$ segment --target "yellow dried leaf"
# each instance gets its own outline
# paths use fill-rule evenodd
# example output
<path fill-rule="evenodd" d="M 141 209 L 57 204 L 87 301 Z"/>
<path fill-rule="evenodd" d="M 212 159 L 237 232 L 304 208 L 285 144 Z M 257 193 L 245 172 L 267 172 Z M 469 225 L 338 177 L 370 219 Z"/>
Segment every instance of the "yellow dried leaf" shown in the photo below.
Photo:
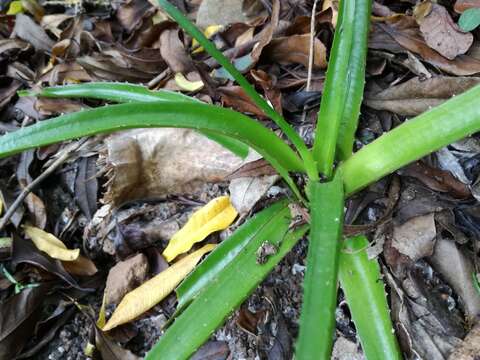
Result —
<path fill-rule="evenodd" d="M 112 329 L 117 326 L 128 322 L 136 318 L 156 305 L 175 289 L 175 288 L 193 269 L 204 254 L 216 248 L 214 244 L 207 244 L 200 249 L 180 260 L 162 272 L 135 289 L 125 295 L 120 303 L 102 330 L 107 331 Z"/>
<path fill-rule="evenodd" d="M 30 238 L 38 249 L 47 253 L 50 257 L 64 261 L 73 261 L 77 259 L 80 254 L 80 250 L 78 249 L 71 250 L 66 247 L 64 243 L 53 235 L 41 229 L 31 226 L 24 226 L 24 230 L 26 235 Z"/>
<path fill-rule="evenodd" d="M 224 29 L 224 26 L 220 25 L 211 25 L 204 29 L 204 35 L 209 39 L 214 35 Z M 200 46 L 201 47 L 196 48 L 199 44 L 197 40 L 193 38 L 192 43 L 192 48 L 196 49 L 191 53 L 199 53 L 204 51 L 204 48 Z"/>
<path fill-rule="evenodd" d="M 9 6 L 7 13 L 7 15 L 15 15 L 19 13 L 23 13 L 24 11 L 23 4 L 22 6 L 22 1 L 12 1 Z"/>
<path fill-rule="evenodd" d="M 171 238 L 167 247 L 162 254 L 168 262 L 172 261 L 175 257 L 189 250 L 196 243 L 204 239 L 213 232 L 225 229 L 233 222 L 237 215 L 237 211 L 232 205 L 228 196 L 222 196 L 211 201 L 206 205 L 194 213 L 185 225 Z"/>
<path fill-rule="evenodd" d="M 1 196 L 0 198 L 0 215 L 2 215 L 3 209 L 3 202 Z"/>
<path fill-rule="evenodd" d="M 176 73 L 175 77 L 175 81 L 177 85 L 181 90 L 191 92 L 197 91 L 203 88 L 204 84 L 201 80 L 197 81 L 191 81 L 186 78 L 182 73 Z"/>

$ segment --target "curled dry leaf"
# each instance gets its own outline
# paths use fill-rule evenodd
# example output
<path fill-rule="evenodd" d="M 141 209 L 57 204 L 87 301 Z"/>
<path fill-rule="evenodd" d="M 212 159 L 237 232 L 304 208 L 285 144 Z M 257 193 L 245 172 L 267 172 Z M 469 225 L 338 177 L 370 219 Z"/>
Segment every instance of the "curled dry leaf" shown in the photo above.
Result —
<path fill-rule="evenodd" d="M 457 56 L 461 54 L 465 54 L 473 42 L 473 35 L 462 31 L 453 21 L 445 7 L 441 5 L 432 3 L 431 1 L 426 1 L 417 5 L 414 10 L 414 14 L 417 22 L 420 26 L 420 30 L 428 46 L 437 51 L 449 60 L 453 60 Z"/>
<path fill-rule="evenodd" d="M 436 231 L 434 218 L 434 214 L 432 213 L 426 215 L 414 217 L 403 224 L 398 226 L 394 226 L 392 246 L 402 254 L 408 256 L 411 260 L 415 261 L 426 256 L 432 255 L 435 243 Z"/>
<path fill-rule="evenodd" d="M 191 249 L 194 244 L 204 239 L 213 232 L 225 229 L 231 224 L 238 214 L 236 210 L 232 205 L 228 196 L 223 196 L 212 200 L 206 205 L 194 213 L 188 221 L 170 240 L 166 249 L 164 250 L 163 255 L 169 263 L 179 255 Z"/>
<path fill-rule="evenodd" d="M 176 84 L 181 90 L 190 92 L 194 92 L 199 90 L 203 88 L 204 87 L 204 83 L 200 80 L 196 81 L 191 81 L 186 78 L 182 73 L 177 73 L 175 76 L 175 82 Z"/>
<path fill-rule="evenodd" d="M 54 236 L 54 235 L 35 227 L 31 226 L 24 226 L 25 233 L 32 241 L 38 249 L 48 254 L 52 258 L 64 261 L 73 261 L 77 259 L 80 254 L 80 250 L 78 249 L 71 250 L 67 248 L 63 242 Z"/>
<path fill-rule="evenodd" d="M 166 297 L 193 269 L 204 254 L 216 248 L 214 244 L 207 244 L 200 249 L 178 261 L 167 269 L 127 294 L 124 297 L 102 330 L 107 331 L 112 329 L 119 325 L 126 323 L 134 319 L 153 307 Z"/>

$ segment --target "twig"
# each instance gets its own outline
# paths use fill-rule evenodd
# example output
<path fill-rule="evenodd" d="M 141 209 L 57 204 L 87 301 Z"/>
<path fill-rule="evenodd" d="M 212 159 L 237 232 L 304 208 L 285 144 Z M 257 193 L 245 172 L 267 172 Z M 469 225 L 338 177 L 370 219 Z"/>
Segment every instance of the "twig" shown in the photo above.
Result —
<path fill-rule="evenodd" d="M 306 91 L 310 91 L 311 85 L 311 81 L 312 73 L 314 58 L 314 53 L 315 31 L 315 25 L 316 13 L 317 1 L 319 0 L 314 0 L 311 17 L 310 26 L 310 39 L 309 60 L 308 67 L 307 80 Z"/>
<path fill-rule="evenodd" d="M 26 186 L 8 209 L 5 214 L 0 221 L 0 232 L 4 228 L 17 209 L 33 189 L 49 176 L 56 171 L 58 167 L 62 165 L 71 155 L 74 152 L 84 144 L 88 138 L 85 138 L 80 140 L 76 143 L 71 148 L 67 150 L 54 161 L 51 164 L 47 169 L 34 180 Z"/>
<path fill-rule="evenodd" d="M 315 29 L 316 9 L 318 0 L 314 0 L 311 16 L 310 23 L 310 40 L 309 55 L 309 59 L 307 73 L 307 77 L 306 92 L 310 91 L 311 85 L 312 72 L 314 59 L 314 53 L 315 33 Z M 302 124 L 305 120 L 306 116 L 306 110 L 307 106 L 304 105 L 302 116 Z"/>

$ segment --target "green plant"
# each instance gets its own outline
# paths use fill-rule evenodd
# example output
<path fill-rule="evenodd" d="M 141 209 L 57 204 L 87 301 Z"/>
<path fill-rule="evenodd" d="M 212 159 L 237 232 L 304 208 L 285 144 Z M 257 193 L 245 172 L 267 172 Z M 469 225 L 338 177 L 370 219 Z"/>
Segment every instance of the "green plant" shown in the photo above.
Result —
<path fill-rule="evenodd" d="M 367 240 L 361 237 L 342 241 L 342 224 L 344 199 L 384 176 L 450 143 L 480 130 L 480 107 L 477 103 L 480 87 L 476 87 L 403 124 L 352 154 L 352 147 L 362 96 L 371 0 L 340 1 L 339 18 L 330 59 L 313 150 L 309 150 L 288 123 L 268 105 L 243 76 L 181 13 L 166 0 L 158 0 L 162 8 L 184 28 L 208 52 L 223 66 L 259 107 L 279 126 L 294 148 L 290 147 L 271 131 L 248 117 L 230 110 L 204 104 L 179 94 L 162 91 L 155 92 L 133 85 L 101 83 L 50 88 L 39 91 L 34 95 L 50 97 L 87 97 L 125 103 L 61 116 L 0 137 L 0 158 L 15 154 L 24 150 L 79 137 L 137 127 L 186 127 L 201 131 L 239 154 L 245 154 L 245 144 L 260 152 L 276 169 L 310 213 L 310 224 L 296 229 L 289 229 L 292 218 L 285 199 L 267 208 L 241 226 L 235 234 L 218 246 L 177 289 L 179 306 L 174 320 L 146 359 L 187 359 L 246 297 L 305 233 L 310 231 L 304 290 L 305 297 L 302 311 L 296 359 L 329 359 L 332 346 L 338 277 L 347 297 L 364 351 L 368 359 L 402 359 L 393 331 L 383 286 L 378 283 L 379 269 L 376 261 L 368 261 L 365 252 Z M 277 246 L 279 251 L 264 263 L 257 262 L 256 251 L 266 240 Z M 305 189 L 299 189 L 291 176 L 291 172 L 306 173 L 309 181 Z"/>

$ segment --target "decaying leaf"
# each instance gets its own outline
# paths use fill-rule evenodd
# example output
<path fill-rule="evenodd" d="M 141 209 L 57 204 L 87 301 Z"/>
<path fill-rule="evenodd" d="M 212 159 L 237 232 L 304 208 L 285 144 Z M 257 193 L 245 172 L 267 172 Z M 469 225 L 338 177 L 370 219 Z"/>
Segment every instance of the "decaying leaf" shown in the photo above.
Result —
<path fill-rule="evenodd" d="M 42 284 L 41 286 L 25 289 L 17 295 L 11 297 L 2 303 L 0 309 L 0 358 L 5 359 L 14 359 L 20 353 L 34 331 L 34 325 L 40 317 L 41 313 L 40 308 L 44 301 L 47 293 L 51 285 Z"/>
<path fill-rule="evenodd" d="M 43 251 L 53 258 L 64 261 L 74 261 L 79 257 L 80 253 L 80 249 L 76 249 L 72 250 L 68 249 L 63 242 L 54 236 L 54 235 L 35 227 L 31 226 L 24 226 L 24 230 L 26 235 L 32 240 L 35 245 L 39 250 Z"/>
<path fill-rule="evenodd" d="M 465 33 L 454 23 L 447 10 L 444 6 L 428 1 L 424 1 L 416 6 L 414 10 L 415 17 L 420 26 L 420 30 L 428 46 L 437 51 L 449 60 L 453 60 L 457 56 L 461 54 L 465 54 L 473 42 L 473 35 L 469 33 Z"/>
<path fill-rule="evenodd" d="M 386 89 L 378 93 L 367 93 L 365 96 L 365 104 L 377 110 L 387 110 L 401 115 L 412 116 L 418 115 L 440 104 L 454 96 L 461 94 L 476 85 L 480 83 L 480 78 L 476 77 L 460 77 L 438 76 L 426 80 L 416 77 L 404 83 Z"/>
<path fill-rule="evenodd" d="M 167 269 L 127 294 L 124 297 L 102 330 L 106 331 L 110 330 L 119 325 L 129 322 L 142 314 L 157 304 L 169 294 L 193 269 L 204 254 L 216 248 L 214 244 L 207 244 L 200 249 L 178 261 Z"/>
<path fill-rule="evenodd" d="M 192 193 L 201 189 L 205 183 L 222 181 L 230 174 L 246 162 L 213 141 L 191 130 L 162 128 L 163 129 L 145 129 L 133 130 L 112 135 L 106 140 L 107 156 L 104 160 L 110 170 L 109 187 L 104 199 L 108 203 L 119 205 L 131 200 L 156 198 L 170 194 L 179 194 Z"/>
<path fill-rule="evenodd" d="M 197 25 L 203 28 L 205 28 L 211 25 L 228 25 L 234 23 L 243 23 L 249 20 L 248 16 L 243 12 L 243 0 L 205 0 L 202 1 L 197 14 Z"/>
<path fill-rule="evenodd" d="M 166 249 L 164 250 L 163 255 L 169 263 L 179 255 L 189 250 L 196 243 L 203 240 L 209 235 L 214 232 L 225 229 L 231 224 L 238 214 L 236 209 L 232 205 L 228 196 L 222 196 L 211 201 L 192 215 L 188 221 L 170 240 Z"/>

